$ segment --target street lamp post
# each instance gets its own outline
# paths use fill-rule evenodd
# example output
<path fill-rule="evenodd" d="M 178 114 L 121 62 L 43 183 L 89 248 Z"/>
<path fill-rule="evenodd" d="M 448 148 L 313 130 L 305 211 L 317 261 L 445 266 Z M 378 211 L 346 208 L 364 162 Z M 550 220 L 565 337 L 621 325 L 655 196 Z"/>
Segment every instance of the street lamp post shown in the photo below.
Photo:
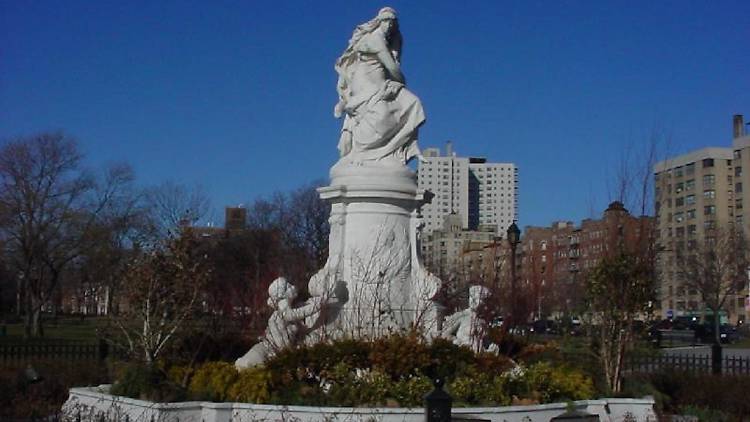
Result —
<path fill-rule="evenodd" d="M 515 221 L 507 228 L 507 237 L 511 250 L 511 299 L 510 326 L 511 328 L 517 323 L 517 301 L 516 278 L 516 250 L 517 246 L 520 242 L 520 231 Z"/>

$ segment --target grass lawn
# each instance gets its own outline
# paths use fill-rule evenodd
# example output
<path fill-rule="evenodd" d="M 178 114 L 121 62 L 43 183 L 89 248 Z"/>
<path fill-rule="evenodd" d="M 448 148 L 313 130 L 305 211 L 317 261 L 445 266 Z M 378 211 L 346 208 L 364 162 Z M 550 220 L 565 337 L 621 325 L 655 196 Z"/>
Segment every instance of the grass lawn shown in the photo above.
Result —
<path fill-rule="evenodd" d="M 83 319 L 76 316 L 68 316 L 58 317 L 55 321 L 48 316 L 43 323 L 44 337 L 40 338 L 33 338 L 26 341 L 31 342 L 36 342 L 40 343 L 51 342 L 57 343 L 64 342 L 96 343 L 97 339 L 97 329 L 105 326 L 107 321 L 107 317 L 87 317 Z M 0 344 L 12 344 L 24 341 L 24 324 L 21 322 L 5 324 L 6 332 L 5 336 L 0 335 Z"/>
<path fill-rule="evenodd" d="M 750 348 L 750 337 L 744 337 L 739 341 L 735 342 L 731 344 L 727 344 L 723 345 L 725 348 L 736 349 L 741 349 L 739 348 L 745 349 Z"/>

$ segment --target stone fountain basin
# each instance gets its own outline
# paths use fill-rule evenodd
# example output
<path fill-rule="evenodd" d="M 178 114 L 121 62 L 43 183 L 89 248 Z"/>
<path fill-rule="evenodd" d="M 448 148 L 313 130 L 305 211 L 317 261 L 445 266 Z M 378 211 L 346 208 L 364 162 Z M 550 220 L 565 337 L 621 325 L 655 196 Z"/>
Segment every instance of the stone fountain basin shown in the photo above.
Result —
<path fill-rule="evenodd" d="M 393 408 L 381 407 L 365 408 L 268 405 L 244 403 L 218 403 L 201 401 L 170 403 L 157 403 L 107 394 L 111 385 L 103 385 L 96 387 L 71 388 L 69 398 L 63 406 L 63 414 L 72 421 L 80 415 L 80 421 L 98 421 L 103 414 L 107 421 L 153 422 L 249 422 L 272 421 L 305 422 L 333 422 L 337 421 L 356 422 L 424 422 L 425 418 L 424 408 Z M 494 407 L 454 407 L 452 411 L 454 419 L 466 420 L 477 419 L 499 422 L 545 422 L 565 412 L 568 407 L 567 402 L 538 405 Z M 577 410 L 598 415 L 602 422 L 637 421 L 656 421 L 653 398 L 648 397 L 643 399 L 621 398 L 611 398 L 571 402 Z"/>

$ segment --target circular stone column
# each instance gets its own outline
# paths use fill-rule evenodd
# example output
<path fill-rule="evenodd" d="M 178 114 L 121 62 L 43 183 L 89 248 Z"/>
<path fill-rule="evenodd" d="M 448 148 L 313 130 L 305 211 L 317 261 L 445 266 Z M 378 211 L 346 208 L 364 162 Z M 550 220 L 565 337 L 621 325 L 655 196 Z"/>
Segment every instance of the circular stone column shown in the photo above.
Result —
<path fill-rule="evenodd" d="M 318 189 L 321 198 L 331 203 L 332 209 L 329 265 L 336 266 L 338 289 L 344 292 L 340 309 L 334 323 L 346 334 L 355 337 L 379 337 L 395 330 L 407 330 L 413 325 L 418 306 L 413 277 L 416 261 L 412 247 L 413 240 L 412 219 L 422 200 L 417 191 L 416 175 L 405 165 L 387 165 L 373 162 L 358 165 L 338 163 L 331 170 L 331 186 Z"/>

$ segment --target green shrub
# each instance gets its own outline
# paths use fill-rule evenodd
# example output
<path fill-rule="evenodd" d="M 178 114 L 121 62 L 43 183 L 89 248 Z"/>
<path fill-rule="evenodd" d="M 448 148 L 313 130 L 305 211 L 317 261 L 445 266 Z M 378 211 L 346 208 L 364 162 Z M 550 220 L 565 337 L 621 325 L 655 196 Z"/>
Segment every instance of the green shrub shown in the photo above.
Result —
<path fill-rule="evenodd" d="M 229 390 L 231 386 L 238 378 L 238 372 L 232 364 L 225 362 L 209 362 L 197 369 L 190 382 L 189 387 L 189 391 L 193 399 L 215 401 L 223 401 L 227 399 Z"/>
<path fill-rule="evenodd" d="M 433 387 L 431 379 L 421 373 L 417 372 L 401 379 L 396 382 L 393 387 L 392 399 L 395 399 L 397 405 L 403 407 L 414 407 L 423 405 L 424 396 L 431 391 Z"/>
<path fill-rule="evenodd" d="M 540 362 L 531 366 L 526 375 L 528 379 L 529 387 L 533 392 L 537 393 L 542 402 L 568 401 L 571 400 L 581 400 L 593 398 L 595 392 L 593 381 L 580 371 L 563 366 L 554 366 L 547 362 Z"/>
<path fill-rule="evenodd" d="M 431 362 L 429 367 L 423 369 L 424 374 L 432 378 L 436 378 L 451 379 L 464 372 L 477 361 L 475 355 L 469 348 L 457 346 L 447 339 L 438 338 L 433 340 L 429 347 L 429 354 Z M 493 366 L 496 361 L 491 362 L 486 359 L 480 359 L 480 364 L 484 363 L 488 367 Z M 508 358 L 502 358 L 507 364 Z"/>
<path fill-rule="evenodd" d="M 432 379 L 440 377 L 446 380 L 447 387 L 457 404 L 470 405 L 506 405 L 517 399 L 534 402 L 589 398 L 593 396 L 592 381 L 581 372 L 571 368 L 539 363 L 527 369 L 515 365 L 508 357 L 487 353 L 475 354 L 466 348 L 457 346 L 444 339 L 437 339 L 428 345 L 415 335 L 397 335 L 371 342 L 356 340 L 346 340 L 301 347 L 282 351 L 270 359 L 264 367 L 256 367 L 238 373 L 231 364 L 219 362 L 205 364 L 196 370 L 189 382 L 191 396 L 196 399 L 225 400 L 276 404 L 355 406 L 422 406 L 424 396 L 432 389 Z M 184 380 L 190 377 L 189 367 L 173 367 L 168 371 L 170 380 Z M 544 352 L 554 346 L 545 346 L 536 348 Z"/>
<path fill-rule="evenodd" d="M 126 365 L 118 371 L 119 375 L 110 390 L 111 394 L 152 401 L 163 402 L 171 402 L 184 400 L 186 396 L 184 389 L 177 384 L 170 381 L 167 377 L 165 373 L 155 366 L 136 363 Z"/>
<path fill-rule="evenodd" d="M 166 375 L 168 380 L 173 383 L 184 387 L 188 386 L 191 378 L 195 371 L 195 368 L 189 366 L 173 365 L 166 371 Z"/>
<path fill-rule="evenodd" d="M 670 413 L 682 413 L 688 410 L 718 415 L 723 414 L 732 415 L 728 420 L 748 420 L 750 416 L 750 402 L 746 399 L 747 393 L 750 389 L 750 376 L 699 374 L 673 370 L 665 370 L 645 377 L 661 395 L 656 397 L 660 399 L 659 407 L 664 411 Z"/>
<path fill-rule="evenodd" d="M 433 366 L 433 361 L 428 346 L 416 335 L 394 335 L 374 341 L 371 346 L 371 351 L 368 357 L 373 368 L 378 369 L 389 375 L 395 380 L 425 372 Z"/>
<path fill-rule="evenodd" d="M 515 365 L 511 359 L 505 356 L 491 353 L 481 353 L 474 355 L 471 351 L 467 349 L 472 356 L 470 363 L 464 367 L 467 368 L 471 368 L 473 367 L 484 373 L 492 374 L 494 376 L 498 376 L 506 372 L 515 366 Z M 457 374 L 461 374 L 465 371 L 458 371 Z"/>
<path fill-rule="evenodd" d="M 508 393 L 508 386 L 505 381 L 504 377 L 474 370 L 470 370 L 466 374 L 456 378 L 448 385 L 448 389 L 454 400 L 457 405 L 506 405 L 510 404 L 510 397 Z"/>
<path fill-rule="evenodd" d="M 263 404 L 270 400 L 270 388 L 271 376 L 266 369 L 258 367 L 254 367 L 240 371 L 238 376 L 233 384 L 227 389 L 227 399 L 231 401 Z"/>
<path fill-rule="evenodd" d="M 274 383 L 278 385 L 285 385 L 299 381 L 306 382 L 318 377 L 321 371 L 332 368 L 337 364 L 342 362 L 354 368 L 364 368 L 369 366 L 369 357 L 370 347 L 366 342 L 348 339 L 330 343 L 321 343 L 311 346 L 282 350 L 266 363 L 266 366 L 274 376 Z"/>

